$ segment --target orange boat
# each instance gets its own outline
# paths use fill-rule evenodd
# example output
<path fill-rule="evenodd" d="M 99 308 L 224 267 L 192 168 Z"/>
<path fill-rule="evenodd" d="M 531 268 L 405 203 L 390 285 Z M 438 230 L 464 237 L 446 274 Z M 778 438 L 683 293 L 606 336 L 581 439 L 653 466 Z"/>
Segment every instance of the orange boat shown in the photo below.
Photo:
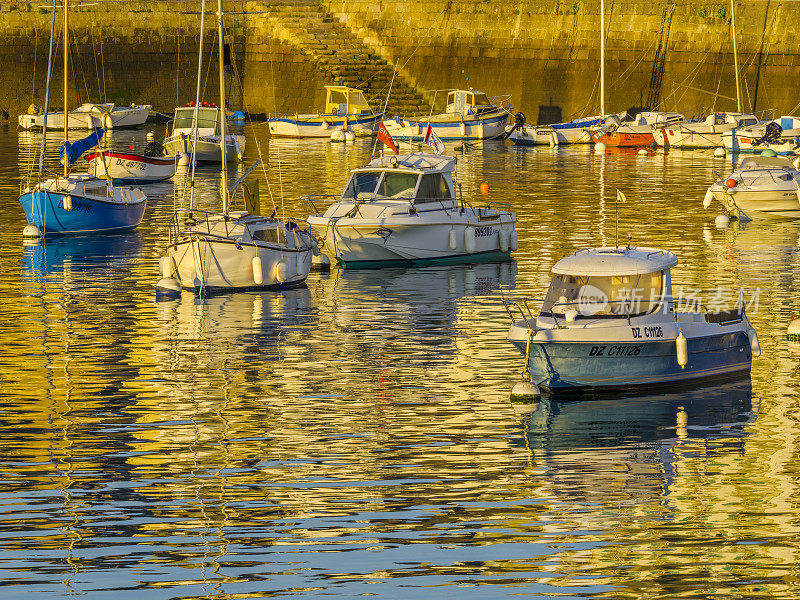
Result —
<path fill-rule="evenodd" d="M 601 142 L 610 147 L 641 147 L 650 146 L 656 143 L 654 132 L 661 134 L 665 126 L 685 120 L 684 115 L 677 113 L 668 113 L 652 111 L 638 113 L 633 121 L 619 122 L 609 122 L 603 127 L 591 132 L 592 140 L 596 143 Z"/>

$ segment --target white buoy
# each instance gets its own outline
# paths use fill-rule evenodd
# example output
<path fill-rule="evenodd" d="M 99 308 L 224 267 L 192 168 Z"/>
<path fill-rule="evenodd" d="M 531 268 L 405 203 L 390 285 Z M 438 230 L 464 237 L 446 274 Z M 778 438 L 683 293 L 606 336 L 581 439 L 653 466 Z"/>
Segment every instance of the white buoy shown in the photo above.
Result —
<path fill-rule="evenodd" d="M 603 142 L 597 142 L 594 147 L 595 151 L 598 152 L 605 152 L 607 147 L 606 146 Z"/>
<path fill-rule="evenodd" d="M 706 193 L 704 197 L 703 204 L 703 208 L 707 210 L 710 206 L 714 198 L 713 194 L 709 188 Z"/>
<path fill-rule="evenodd" d="M 514 385 L 511 392 L 511 399 L 512 403 L 528 404 L 540 401 L 541 399 L 541 393 L 537 385 L 530 381 L 523 380 Z"/>
<path fill-rule="evenodd" d="M 149 141 L 153 141 L 155 138 L 154 132 L 150 131 L 148 131 L 146 135 L 146 139 Z"/>
<path fill-rule="evenodd" d="M 730 218 L 726 215 L 721 215 L 716 215 L 715 222 L 715 226 L 720 229 L 724 229 L 728 227 L 730 223 Z"/>
<path fill-rule="evenodd" d="M 262 261 L 259 256 L 254 256 L 251 261 L 254 283 L 259 286 L 263 284 L 263 272 Z"/>
<path fill-rule="evenodd" d="M 331 142 L 345 142 L 345 132 L 340 129 L 335 129 L 331 134 L 330 138 Z"/>
<path fill-rule="evenodd" d="M 327 120 L 323 119 L 321 126 L 322 129 L 325 130 L 329 129 L 329 122 L 328 124 Z"/>
<path fill-rule="evenodd" d="M 787 331 L 787 340 L 794 342 L 800 342 L 800 316 L 791 321 L 788 326 Z"/>
<path fill-rule="evenodd" d="M 448 245 L 449 249 L 455 251 L 457 248 L 457 237 L 455 229 L 451 229 L 448 233 Z"/>
<path fill-rule="evenodd" d="M 345 141 L 348 142 L 354 142 L 356 138 L 355 132 L 351 131 L 346 131 L 345 134 Z"/>
<path fill-rule="evenodd" d="M 166 255 L 159 258 L 159 271 L 163 279 L 164 278 L 171 278 L 174 274 L 175 268 L 174 259 L 170 256 Z"/>
<path fill-rule="evenodd" d="M 275 266 L 275 274 L 274 279 L 279 283 L 283 283 L 287 280 L 289 271 L 286 263 L 280 260 Z"/>
<path fill-rule="evenodd" d="M 722 147 L 716 147 L 714 151 L 714 156 L 717 157 L 725 157 L 726 155 L 726 149 Z"/>
<path fill-rule="evenodd" d="M 649 153 L 648 152 L 645 148 L 642 148 L 638 150 L 637 155 L 642 156 L 648 156 Z"/>
<path fill-rule="evenodd" d="M 38 240 L 41 236 L 41 232 L 37 226 L 29 224 L 24 227 L 22 234 L 23 240 Z"/>
<path fill-rule="evenodd" d="M 676 340 L 676 353 L 677 361 L 682 370 L 688 362 L 688 346 L 686 338 L 680 330 Z"/>
<path fill-rule="evenodd" d="M 190 161 L 189 155 L 184 153 L 183 153 L 178 156 L 177 164 L 180 166 L 184 167 L 189 165 Z"/>
<path fill-rule="evenodd" d="M 476 242 L 474 232 L 474 228 L 470 227 L 466 227 L 464 233 L 464 249 L 467 254 L 473 254 L 476 249 Z"/>
<path fill-rule="evenodd" d="M 518 250 L 518 234 L 515 228 L 511 232 L 509 236 L 509 248 L 512 252 Z"/>
<path fill-rule="evenodd" d="M 501 252 L 505 253 L 509 251 L 509 234 L 508 230 L 502 229 L 502 227 L 498 233 L 498 242 L 499 248 Z"/>
<path fill-rule="evenodd" d="M 760 344 L 758 338 L 757 333 L 754 328 L 750 327 L 747 331 L 753 357 L 757 357 L 760 356 L 761 352 Z"/>
<path fill-rule="evenodd" d="M 312 259 L 312 269 L 322 271 L 328 271 L 331 267 L 331 262 L 329 257 L 323 254 L 318 254 L 320 255 L 315 255 Z"/>
<path fill-rule="evenodd" d="M 178 280 L 173 277 L 166 277 L 159 280 L 156 285 L 156 291 L 157 297 L 176 297 L 181 295 L 181 286 Z"/>

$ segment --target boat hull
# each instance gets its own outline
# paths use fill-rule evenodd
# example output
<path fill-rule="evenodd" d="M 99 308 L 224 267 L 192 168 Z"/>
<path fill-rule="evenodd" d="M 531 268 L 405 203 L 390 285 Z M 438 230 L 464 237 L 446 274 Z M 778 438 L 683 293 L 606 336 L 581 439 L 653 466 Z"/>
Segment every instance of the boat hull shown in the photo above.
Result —
<path fill-rule="evenodd" d="M 652 145 L 656 142 L 652 132 L 642 133 L 627 133 L 617 132 L 601 134 L 593 133 L 592 140 L 596 143 L 602 143 L 609 147 L 643 147 Z"/>
<path fill-rule="evenodd" d="M 163 157 L 149 157 L 136 154 L 113 152 L 95 152 L 85 157 L 89 164 L 89 173 L 98 178 L 111 180 L 115 183 L 139 184 L 165 180 L 174 176 L 178 155 Z"/>
<path fill-rule="evenodd" d="M 249 290 L 289 288 L 303 284 L 311 269 L 312 252 L 310 248 L 295 249 L 275 248 L 249 243 L 237 243 L 233 240 L 217 239 L 197 236 L 181 240 L 168 246 L 166 253 L 172 259 L 175 266 L 175 275 L 183 289 L 195 292 L 214 293 Z M 278 281 L 276 265 L 282 261 L 287 267 L 287 277 L 282 281 Z M 256 257 L 260 260 L 261 270 L 260 283 L 256 281 L 254 263 Z"/>
<path fill-rule="evenodd" d="M 775 216 L 794 218 L 800 217 L 800 200 L 796 189 L 787 190 L 739 191 L 732 193 L 712 189 L 711 193 L 729 212 L 736 207 L 746 212 L 758 212 Z"/>
<path fill-rule="evenodd" d="M 688 362 L 683 370 L 677 363 L 675 340 L 620 342 L 531 342 L 528 365 L 532 381 L 540 387 L 552 392 L 576 392 L 592 390 L 609 390 L 640 388 L 644 386 L 679 385 L 690 385 L 705 381 L 736 377 L 747 374 L 751 369 L 752 355 L 748 334 L 742 330 L 700 337 L 687 338 Z M 514 340 L 514 345 L 525 355 L 526 343 Z"/>
<path fill-rule="evenodd" d="M 429 123 L 432 129 L 440 139 L 445 141 L 468 140 L 476 140 L 494 138 L 504 135 L 509 113 L 504 111 L 499 114 L 495 111 L 491 116 L 481 117 L 477 116 L 441 121 L 433 120 Z M 384 122 L 387 130 L 394 140 L 409 141 L 423 141 L 429 122 L 425 120 L 396 120 Z"/>
<path fill-rule="evenodd" d="M 694 130 L 686 128 L 666 128 L 665 130 L 667 139 L 670 147 L 689 149 L 698 149 L 723 147 L 723 132 L 712 131 Z"/>
<path fill-rule="evenodd" d="M 84 234 L 123 231 L 135 228 L 142 220 L 146 206 L 146 198 L 133 202 L 125 202 L 105 201 L 80 194 L 37 190 L 28 192 L 19 197 L 19 201 L 29 223 L 39 228 L 43 235 Z M 114 192 L 125 192 L 119 189 Z"/>
<path fill-rule="evenodd" d="M 135 128 L 145 123 L 152 108 L 149 104 L 129 107 L 115 107 L 110 110 L 96 109 L 72 111 L 67 115 L 68 129 L 89 129 L 104 128 L 108 129 L 121 128 Z M 24 129 L 42 129 L 44 122 L 44 115 L 33 115 L 25 114 L 19 116 L 18 123 Z M 56 112 L 47 114 L 47 125 L 49 129 L 64 129 L 64 112 Z"/>
<path fill-rule="evenodd" d="M 218 136 L 198 136 L 196 158 L 197 162 L 222 162 L 221 156 L 220 141 Z M 170 155 L 184 154 L 188 156 L 192 155 L 194 144 L 193 136 L 181 133 L 167 138 L 164 143 L 165 151 Z M 245 147 L 245 137 L 238 135 L 227 135 L 226 140 L 226 161 L 233 161 L 242 160 Z"/>
<path fill-rule="evenodd" d="M 563 145 L 591 143 L 592 139 L 590 134 L 588 128 L 580 128 L 558 129 L 547 127 L 536 127 L 524 126 L 512 132 L 509 138 L 513 144 L 521 146 L 548 145 Z"/>
<path fill-rule="evenodd" d="M 270 134 L 277 137 L 310 138 L 330 138 L 333 131 L 340 129 L 351 131 L 357 136 L 372 136 L 376 130 L 380 115 L 359 118 L 355 116 L 347 117 L 341 117 L 326 115 L 313 115 L 306 117 L 271 117 L 268 122 Z"/>
<path fill-rule="evenodd" d="M 761 143 L 754 147 L 753 143 L 757 138 L 744 135 L 738 135 L 735 130 L 723 135 L 724 145 L 728 152 L 737 153 L 760 153 L 765 150 L 771 150 L 780 155 L 796 155 L 800 144 L 800 137 L 784 138 L 777 142 L 773 143 Z"/>

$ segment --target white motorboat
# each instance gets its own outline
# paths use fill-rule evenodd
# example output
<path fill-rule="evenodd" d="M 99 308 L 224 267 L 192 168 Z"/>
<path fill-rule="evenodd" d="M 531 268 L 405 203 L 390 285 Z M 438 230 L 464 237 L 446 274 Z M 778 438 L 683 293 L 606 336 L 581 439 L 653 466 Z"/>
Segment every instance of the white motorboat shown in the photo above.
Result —
<path fill-rule="evenodd" d="M 679 302 L 672 296 L 671 269 L 679 263 L 675 253 L 653 248 L 606 247 L 580 250 L 556 263 L 552 269 L 553 277 L 539 314 L 534 317 L 527 302 L 504 301 L 512 321 L 507 339 L 525 355 L 526 369 L 532 382 L 550 392 L 577 392 L 634 388 L 649 389 L 661 385 L 679 386 L 713 380 L 735 379 L 749 374 L 752 356 L 760 353 L 757 336 L 740 302 L 731 310 L 712 312 L 705 310 L 679 312 Z"/>
<path fill-rule="evenodd" d="M 164 146 L 168 155 L 184 154 L 188 156 L 194 152 L 197 162 L 222 162 L 221 132 L 223 125 L 221 116 L 223 112 L 219 107 L 213 106 L 196 107 L 189 106 L 176 108 L 172 126 L 172 134 L 164 140 Z M 245 136 L 234 134 L 225 134 L 225 155 L 227 161 L 242 160 L 245 147 Z M 193 126 L 197 118 L 197 127 Z M 197 142 L 195 147 L 195 137 Z"/>
<path fill-rule="evenodd" d="M 723 133 L 736 128 L 751 126 L 757 124 L 758 120 L 754 115 L 734 112 L 715 112 L 699 122 L 686 122 L 669 125 L 664 130 L 668 143 L 671 147 L 688 149 L 695 148 L 710 148 L 723 147 Z"/>
<path fill-rule="evenodd" d="M 411 154 L 377 158 L 362 168 L 354 169 L 342 195 L 323 212 L 317 210 L 315 203 L 319 198 L 309 197 L 314 213 L 307 219 L 313 231 L 323 242 L 323 252 L 340 266 L 373 268 L 386 266 L 452 263 L 483 262 L 508 259 L 517 246 L 516 217 L 507 204 L 492 203 L 480 209 L 456 198 L 454 180 L 456 158 L 427 154 Z"/>
<path fill-rule="evenodd" d="M 569 122 L 546 125 L 534 125 L 525 123 L 524 115 L 517 113 L 515 123 L 505 128 L 509 138 L 515 145 L 525 146 L 542 145 L 551 145 L 549 146 L 572 144 L 591 143 L 590 127 L 602 124 L 603 118 L 598 116 L 579 119 Z"/>
<path fill-rule="evenodd" d="M 165 180 L 174 176 L 179 156 L 163 156 L 163 146 L 155 142 L 150 142 L 148 146 L 153 145 L 154 151 L 149 153 L 146 146 L 144 154 L 106 150 L 100 150 L 89 154 L 84 157 L 89 164 L 89 173 L 98 178 L 111 180 L 115 183 L 140 184 Z"/>
<path fill-rule="evenodd" d="M 384 125 L 393 139 L 407 141 L 423 141 L 429 124 L 436 135 L 442 140 L 473 140 L 493 138 L 503 136 L 511 109 L 511 105 L 492 102 L 485 93 L 475 90 L 453 90 L 448 93 L 445 113 L 428 116 L 406 117 L 396 117 L 392 120 L 385 120 Z"/>
<path fill-rule="evenodd" d="M 739 210 L 747 213 L 752 211 L 782 217 L 800 217 L 800 171 L 787 159 L 781 157 L 759 156 L 750 156 L 743 159 L 736 170 L 727 177 L 716 182 L 708 188 L 704 200 L 704 207 L 708 208 L 714 200 L 720 202 L 730 216 L 739 218 Z"/>
<path fill-rule="evenodd" d="M 250 211 L 229 211 L 229 205 L 237 187 L 257 164 L 252 166 L 229 190 L 226 163 L 222 161 L 221 197 L 222 211 L 218 213 L 194 209 L 194 182 L 196 161 L 192 160 L 190 205 L 188 213 L 176 211 L 171 222 L 168 245 L 159 262 L 162 279 L 157 283 L 156 290 L 173 296 L 182 289 L 204 294 L 241 290 L 292 287 L 303 283 L 310 272 L 313 252 L 318 252 L 318 244 L 309 231 L 305 231 L 292 220 L 285 221 L 260 215 L 260 208 L 256 200 L 244 201 Z M 212 111 L 198 106 L 198 101 L 192 109 L 193 115 L 181 115 L 189 124 L 202 122 L 197 115 L 203 111 L 211 117 L 215 128 L 219 128 L 216 135 L 220 156 L 226 145 L 226 122 L 219 117 L 225 113 L 223 5 L 221 0 L 217 0 L 219 73 L 220 77 L 220 108 Z M 197 75 L 199 96 L 202 60 L 203 20 L 201 19 L 200 46 Z M 202 1 L 201 14 L 205 14 L 205 0 Z"/>
<path fill-rule="evenodd" d="M 769 149 L 780 155 L 796 155 L 800 146 L 800 118 L 789 116 L 782 117 L 751 126 L 734 129 L 723 133 L 724 146 L 728 152 L 737 153 L 759 153 Z"/>
<path fill-rule="evenodd" d="M 357 136 L 372 136 L 382 115 L 373 111 L 360 90 L 342 85 L 325 85 L 326 93 L 325 113 L 318 114 L 269 115 L 268 123 L 270 134 L 274 136 L 303 138 L 308 137 L 330 138 L 334 130 L 350 131 Z"/>
<path fill-rule="evenodd" d="M 68 129 L 94 129 L 135 128 L 146 122 L 146 121 L 153 106 L 147 105 L 117 106 L 113 103 L 85 103 L 77 109 L 69 112 L 67 117 Z M 44 124 L 44 114 L 35 105 L 31 105 L 28 112 L 18 116 L 19 126 L 25 129 L 41 129 Z M 64 112 L 47 112 L 47 127 L 55 129 L 64 129 Z"/>

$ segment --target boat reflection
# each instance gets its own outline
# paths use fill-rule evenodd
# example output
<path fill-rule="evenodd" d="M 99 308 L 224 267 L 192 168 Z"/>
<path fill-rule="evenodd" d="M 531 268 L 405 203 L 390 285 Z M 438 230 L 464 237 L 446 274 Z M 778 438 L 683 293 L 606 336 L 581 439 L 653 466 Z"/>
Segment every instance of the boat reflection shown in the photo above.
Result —
<path fill-rule="evenodd" d="M 23 276 L 41 277 L 57 272 L 98 270 L 105 268 L 117 268 L 133 264 L 142 251 L 142 236 L 138 230 L 114 234 L 58 237 L 40 241 L 34 244 L 25 245 L 21 260 Z"/>

